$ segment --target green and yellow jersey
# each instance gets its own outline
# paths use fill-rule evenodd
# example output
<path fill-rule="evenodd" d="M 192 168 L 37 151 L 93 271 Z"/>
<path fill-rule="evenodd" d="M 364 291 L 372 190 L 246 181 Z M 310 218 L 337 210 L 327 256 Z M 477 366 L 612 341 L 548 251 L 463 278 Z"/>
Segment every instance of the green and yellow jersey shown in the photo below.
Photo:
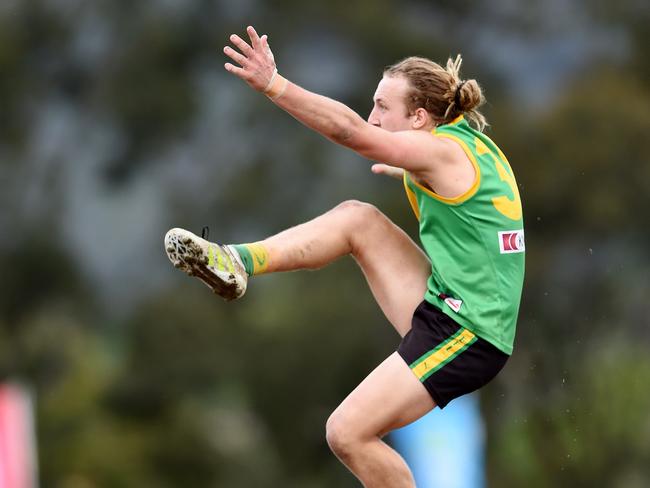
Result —
<path fill-rule="evenodd" d="M 432 264 L 432 271 L 424 298 L 460 324 L 507 354 L 512 352 L 525 268 L 525 248 L 521 200 L 513 172 L 504 154 L 488 137 L 472 128 L 462 116 L 451 123 L 437 127 L 432 132 L 435 137 L 449 138 L 459 143 L 475 168 L 476 175 L 474 183 L 468 191 L 456 198 L 444 198 L 417 182 L 408 172 L 404 171 L 404 184 L 409 201 L 418 220 L 421 243 Z"/>

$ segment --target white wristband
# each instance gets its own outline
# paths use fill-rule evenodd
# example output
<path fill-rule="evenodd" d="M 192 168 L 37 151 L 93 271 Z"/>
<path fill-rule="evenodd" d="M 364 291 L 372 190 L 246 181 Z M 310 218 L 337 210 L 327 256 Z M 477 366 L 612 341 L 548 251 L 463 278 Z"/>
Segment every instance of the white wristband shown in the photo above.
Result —
<path fill-rule="evenodd" d="M 279 74 L 276 69 L 273 74 L 267 86 L 264 91 L 264 94 L 272 100 L 276 100 L 281 97 L 284 93 L 288 85 L 288 80 Z"/>
<path fill-rule="evenodd" d="M 278 75 L 278 71 L 276 67 L 267 85 L 263 91 L 265 94 L 269 91 L 273 84 L 277 75 Z"/>

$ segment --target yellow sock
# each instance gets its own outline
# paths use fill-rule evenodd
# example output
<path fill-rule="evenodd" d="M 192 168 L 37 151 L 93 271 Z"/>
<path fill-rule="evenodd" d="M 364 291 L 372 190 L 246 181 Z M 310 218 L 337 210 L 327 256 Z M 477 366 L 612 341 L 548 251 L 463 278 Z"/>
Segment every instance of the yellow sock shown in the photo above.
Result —
<path fill-rule="evenodd" d="M 247 273 L 250 276 L 265 273 L 267 269 L 269 260 L 268 257 L 268 253 L 266 249 L 260 242 L 256 243 L 232 245 L 232 247 L 237 251 L 241 258 Z"/>

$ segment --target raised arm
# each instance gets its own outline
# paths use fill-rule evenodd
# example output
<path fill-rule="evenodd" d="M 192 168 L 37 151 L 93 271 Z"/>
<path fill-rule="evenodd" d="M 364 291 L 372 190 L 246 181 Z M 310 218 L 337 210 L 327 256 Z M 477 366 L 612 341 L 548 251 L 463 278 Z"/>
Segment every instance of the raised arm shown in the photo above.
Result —
<path fill-rule="evenodd" d="M 430 172 L 436 161 L 443 162 L 448 157 L 449 148 L 445 141 L 440 141 L 430 136 L 429 131 L 415 130 L 392 132 L 375 126 L 367 122 L 351 109 L 342 103 L 306 90 L 279 75 L 266 35 L 260 37 L 253 27 L 248 26 L 247 31 L 250 38 L 250 44 L 236 35 L 231 35 L 230 40 L 238 51 L 229 46 L 224 48 L 224 53 L 240 66 L 229 63 L 225 63 L 226 70 L 242 79 L 256 91 L 264 93 L 279 106 L 305 125 L 336 143 L 351 149 L 368 159 L 413 172 Z M 378 166 L 374 172 L 396 175 L 395 171 L 386 171 L 385 166 Z"/>

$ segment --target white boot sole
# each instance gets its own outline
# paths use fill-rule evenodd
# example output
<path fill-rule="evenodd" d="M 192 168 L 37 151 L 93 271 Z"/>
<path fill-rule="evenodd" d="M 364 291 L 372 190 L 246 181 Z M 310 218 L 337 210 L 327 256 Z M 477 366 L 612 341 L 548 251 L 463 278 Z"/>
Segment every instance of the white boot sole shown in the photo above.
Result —
<path fill-rule="evenodd" d="M 173 265 L 190 276 L 196 277 L 215 292 L 214 293 L 229 301 L 239 298 L 246 292 L 247 278 L 246 273 L 234 257 L 230 257 L 233 263 L 234 271 L 220 270 L 210 265 L 209 252 L 211 243 L 183 229 L 175 228 L 168 231 L 164 240 L 166 253 Z M 224 247 L 220 246 L 223 252 L 230 254 Z"/>

